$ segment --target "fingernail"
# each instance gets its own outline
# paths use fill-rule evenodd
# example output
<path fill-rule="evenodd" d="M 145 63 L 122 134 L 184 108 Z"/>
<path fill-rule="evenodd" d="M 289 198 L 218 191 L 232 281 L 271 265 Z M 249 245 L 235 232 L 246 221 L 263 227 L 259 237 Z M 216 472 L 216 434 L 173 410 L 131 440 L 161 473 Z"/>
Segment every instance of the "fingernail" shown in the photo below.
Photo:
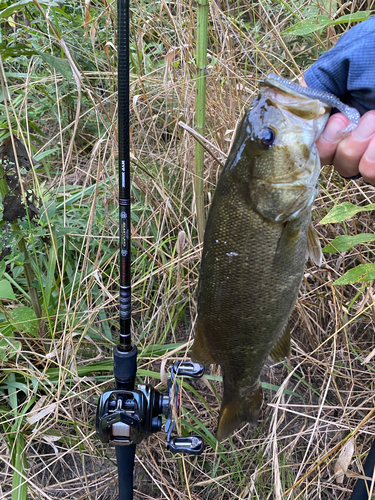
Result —
<path fill-rule="evenodd" d="M 322 136 L 324 140 L 328 141 L 329 142 L 337 142 L 341 139 L 340 138 L 337 134 L 337 132 L 343 128 L 345 128 L 345 124 L 344 126 L 335 120 L 328 122 L 326 127 L 325 128 Z"/>
<path fill-rule="evenodd" d="M 370 162 L 375 162 L 375 142 L 373 139 L 368 146 L 365 153 L 365 158 Z"/>
<path fill-rule="evenodd" d="M 361 119 L 357 127 L 353 133 L 354 137 L 359 140 L 365 140 L 375 133 L 375 113 L 367 112 Z"/>

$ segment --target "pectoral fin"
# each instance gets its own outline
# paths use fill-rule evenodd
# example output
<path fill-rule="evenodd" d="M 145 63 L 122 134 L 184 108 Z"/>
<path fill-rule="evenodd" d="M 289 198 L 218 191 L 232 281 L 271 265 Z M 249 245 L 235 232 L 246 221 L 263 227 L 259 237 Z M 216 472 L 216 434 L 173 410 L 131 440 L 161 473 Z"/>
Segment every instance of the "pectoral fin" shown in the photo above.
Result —
<path fill-rule="evenodd" d="M 290 357 L 290 332 L 289 321 L 284 328 L 275 345 L 270 353 L 270 355 L 275 362 L 286 359 Z"/>
<path fill-rule="evenodd" d="M 307 257 L 309 257 L 313 263 L 318 266 L 322 266 L 323 256 L 317 232 L 311 222 L 308 230 L 307 245 Z"/>

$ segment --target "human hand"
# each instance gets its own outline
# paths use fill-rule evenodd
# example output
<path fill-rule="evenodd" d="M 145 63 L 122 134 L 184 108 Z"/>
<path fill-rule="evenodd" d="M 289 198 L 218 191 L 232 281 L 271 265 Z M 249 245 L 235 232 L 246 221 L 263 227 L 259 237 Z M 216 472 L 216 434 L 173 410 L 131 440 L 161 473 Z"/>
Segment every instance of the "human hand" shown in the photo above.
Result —
<path fill-rule="evenodd" d="M 370 110 L 362 116 L 356 129 L 352 131 L 348 137 L 340 138 L 336 133 L 348 126 L 349 120 L 343 113 L 338 113 L 331 116 L 328 120 L 323 132 L 316 143 L 322 165 L 327 165 L 332 164 L 341 176 L 347 178 L 354 177 L 360 174 L 367 183 L 375 185 L 375 111 Z M 300 85 L 307 86 L 303 79 Z"/>
<path fill-rule="evenodd" d="M 337 134 L 338 131 L 344 128 L 348 125 L 349 121 L 347 117 L 340 113 L 332 115 L 329 119 L 322 134 L 319 138 L 316 144 L 321 160 L 322 165 L 332 164 L 341 176 L 346 178 L 355 176 L 361 174 L 364 180 L 369 183 L 375 185 L 375 111 L 369 111 L 362 116 L 356 129 L 352 131 L 348 137 L 340 138 Z"/>

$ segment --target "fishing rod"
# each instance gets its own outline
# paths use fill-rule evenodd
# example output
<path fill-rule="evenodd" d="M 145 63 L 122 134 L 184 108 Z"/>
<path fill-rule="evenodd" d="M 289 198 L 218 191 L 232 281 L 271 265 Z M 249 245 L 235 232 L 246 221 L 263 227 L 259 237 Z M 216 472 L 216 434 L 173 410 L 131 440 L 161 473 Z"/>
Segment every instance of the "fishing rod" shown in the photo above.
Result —
<path fill-rule="evenodd" d="M 129 17 L 130 9 L 129 0 L 117 0 L 118 28 L 117 32 L 118 44 L 118 167 L 119 191 L 119 265 L 120 271 L 119 282 L 119 309 L 120 313 L 119 328 L 119 342 L 113 350 L 115 390 L 107 390 L 99 398 L 96 415 L 96 429 L 98 438 L 104 443 L 115 444 L 119 483 L 119 500 L 133 500 L 133 475 L 136 446 L 146 437 L 162 429 L 162 415 L 166 416 L 165 431 L 167 435 L 166 445 L 171 452 L 198 455 L 203 451 L 203 439 L 199 436 L 177 437 L 171 435 L 175 425 L 172 414 L 173 407 L 178 411 L 179 402 L 177 376 L 197 378 L 203 376 L 204 370 L 200 364 L 187 361 L 176 361 L 171 368 L 166 393 L 161 393 L 148 384 L 139 384 L 135 387 L 137 367 L 137 347 L 133 344 L 131 334 L 131 191 L 130 168 L 129 63 Z"/>

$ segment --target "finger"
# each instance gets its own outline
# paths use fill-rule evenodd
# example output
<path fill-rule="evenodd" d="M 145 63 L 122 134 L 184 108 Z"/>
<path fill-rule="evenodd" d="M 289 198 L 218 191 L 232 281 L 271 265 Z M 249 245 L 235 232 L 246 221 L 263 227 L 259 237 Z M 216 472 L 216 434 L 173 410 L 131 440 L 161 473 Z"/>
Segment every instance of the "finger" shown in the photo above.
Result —
<path fill-rule="evenodd" d="M 359 165 L 362 157 L 367 149 L 371 139 L 375 133 L 375 111 L 369 111 L 362 116 L 357 127 L 348 137 L 341 140 L 338 145 L 334 158 L 333 163 L 337 171 L 344 177 L 349 177 L 357 175 L 359 170 Z"/>
<path fill-rule="evenodd" d="M 365 181 L 375 186 L 375 136 L 373 136 L 370 141 L 364 154 L 360 161 L 359 167 L 359 171 Z"/>
<path fill-rule="evenodd" d="M 338 132 L 346 127 L 349 123 L 349 119 L 344 115 L 339 113 L 331 116 L 328 120 L 324 130 L 322 134 L 317 141 L 316 144 L 320 157 L 322 165 L 327 165 L 332 163 L 337 149 L 338 145 L 342 139 L 338 136 Z"/>

